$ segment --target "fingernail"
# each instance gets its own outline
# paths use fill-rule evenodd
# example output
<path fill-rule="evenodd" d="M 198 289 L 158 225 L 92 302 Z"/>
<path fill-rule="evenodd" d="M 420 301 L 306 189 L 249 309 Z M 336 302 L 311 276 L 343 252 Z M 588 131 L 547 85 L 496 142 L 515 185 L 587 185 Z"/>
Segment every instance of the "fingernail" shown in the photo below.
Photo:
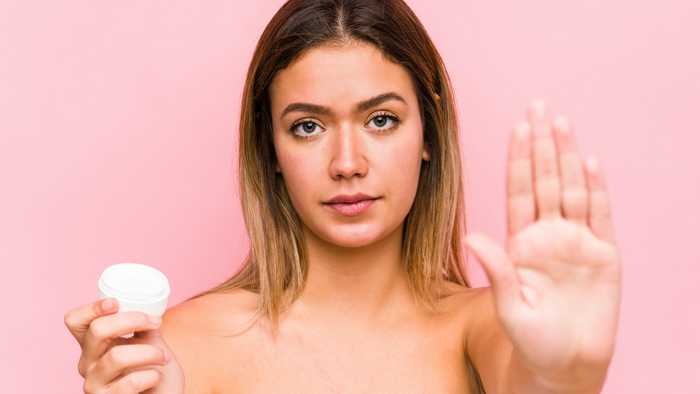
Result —
<path fill-rule="evenodd" d="M 597 171 L 598 167 L 598 161 L 596 157 L 592 156 L 591 156 L 586 159 L 586 165 L 588 169 L 590 172 L 594 172 Z"/>
<path fill-rule="evenodd" d="M 475 236 L 472 234 L 465 236 L 465 242 L 468 247 L 473 250 L 476 242 L 475 241 Z"/>
<path fill-rule="evenodd" d="M 554 122 L 555 128 L 561 133 L 559 134 L 564 134 L 568 133 L 569 129 L 569 125 L 568 120 L 565 116 L 561 115 L 560 115 L 555 118 Z"/>
<path fill-rule="evenodd" d="M 159 325 L 160 324 L 162 320 L 160 316 L 152 315 L 148 315 L 148 318 L 151 323 L 155 325 Z"/>
<path fill-rule="evenodd" d="M 516 126 L 516 134 L 520 139 L 524 140 L 529 136 L 530 130 L 529 124 L 526 122 L 519 122 Z"/>
<path fill-rule="evenodd" d="M 106 299 L 102 301 L 101 306 L 102 310 L 104 311 L 108 311 L 112 309 L 115 305 L 115 303 L 113 299 Z"/>
<path fill-rule="evenodd" d="M 530 106 L 533 115 L 534 115 L 535 118 L 540 118 L 544 117 L 545 111 L 545 103 L 543 99 L 533 99 Z"/>

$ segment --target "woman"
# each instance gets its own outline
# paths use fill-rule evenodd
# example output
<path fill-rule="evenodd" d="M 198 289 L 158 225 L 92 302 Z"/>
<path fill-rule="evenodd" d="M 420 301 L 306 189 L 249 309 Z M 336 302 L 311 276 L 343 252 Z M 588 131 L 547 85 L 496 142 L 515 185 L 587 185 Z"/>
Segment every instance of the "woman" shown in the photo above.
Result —
<path fill-rule="evenodd" d="M 599 393 L 613 353 L 619 311 L 621 266 L 613 235 L 608 199 L 602 175 L 592 160 L 583 165 L 565 117 L 551 121 L 541 101 L 532 102 L 527 119 L 514 127 L 508 158 L 508 239 L 506 251 L 486 236 L 471 235 L 467 242 L 484 267 L 492 287 L 471 288 L 463 265 L 464 216 L 461 167 L 453 93 L 443 62 L 418 19 L 402 0 L 290 0 L 277 12 L 263 33 L 254 54 L 243 93 L 240 128 L 239 155 L 242 208 L 252 247 L 241 271 L 227 281 L 168 310 L 162 321 L 151 322 L 141 312 L 117 312 L 116 303 L 92 303 L 66 313 L 66 324 L 83 348 L 78 367 L 88 393 L 292 393 L 358 392 L 437 393 Z M 130 340 L 119 335 L 139 330 Z"/>

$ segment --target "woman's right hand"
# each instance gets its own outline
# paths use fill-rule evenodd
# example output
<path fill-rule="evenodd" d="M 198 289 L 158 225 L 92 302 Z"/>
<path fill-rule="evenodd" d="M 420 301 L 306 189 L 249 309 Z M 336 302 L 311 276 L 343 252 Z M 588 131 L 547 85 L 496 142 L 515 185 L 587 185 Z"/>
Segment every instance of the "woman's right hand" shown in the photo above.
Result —
<path fill-rule="evenodd" d="M 184 375 L 172 352 L 159 333 L 160 319 L 151 320 L 147 314 L 136 311 L 118 312 L 118 301 L 112 297 L 76 308 L 65 314 L 64 322 L 81 347 L 82 351 L 78 364 L 78 371 L 85 379 L 84 392 L 88 394 L 131 394 L 145 392 L 152 394 L 180 394 L 184 392 Z M 134 336 L 128 339 L 120 337 L 133 332 Z"/>

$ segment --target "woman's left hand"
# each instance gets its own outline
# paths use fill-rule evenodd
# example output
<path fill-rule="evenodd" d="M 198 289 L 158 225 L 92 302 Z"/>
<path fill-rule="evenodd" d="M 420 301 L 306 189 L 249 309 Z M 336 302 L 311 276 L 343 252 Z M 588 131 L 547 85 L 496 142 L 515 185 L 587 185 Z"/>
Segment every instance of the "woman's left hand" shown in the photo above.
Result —
<path fill-rule="evenodd" d="M 609 199 L 603 175 L 595 159 L 591 158 L 584 164 L 578 152 L 573 133 L 563 116 L 550 122 L 541 99 L 532 103 L 528 111 L 528 120 L 515 127 L 509 148 L 507 186 L 508 231 L 506 249 L 484 235 L 468 235 L 467 244 L 483 265 L 492 286 L 498 316 L 513 345 L 513 359 L 539 379 L 563 386 L 585 376 L 604 378 L 614 350 L 621 296 L 621 262 L 614 236 Z M 603 371 L 602 375 L 592 372 Z"/>

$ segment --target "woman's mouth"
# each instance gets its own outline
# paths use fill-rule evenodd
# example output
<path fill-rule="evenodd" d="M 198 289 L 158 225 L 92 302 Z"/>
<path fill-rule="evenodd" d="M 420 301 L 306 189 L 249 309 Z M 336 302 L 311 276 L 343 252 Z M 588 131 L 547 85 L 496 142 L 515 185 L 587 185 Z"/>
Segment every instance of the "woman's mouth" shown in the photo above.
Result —
<path fill-rule="evenodd" d="M 376 199 L 366 199 L 368 200 L 363 200 L 352 203 L 331 203 L 323 204 L 331 209 L 340 214 L 346 216 L 356 216 L 368 210 L 369 207 L 373 204 Z"/>

